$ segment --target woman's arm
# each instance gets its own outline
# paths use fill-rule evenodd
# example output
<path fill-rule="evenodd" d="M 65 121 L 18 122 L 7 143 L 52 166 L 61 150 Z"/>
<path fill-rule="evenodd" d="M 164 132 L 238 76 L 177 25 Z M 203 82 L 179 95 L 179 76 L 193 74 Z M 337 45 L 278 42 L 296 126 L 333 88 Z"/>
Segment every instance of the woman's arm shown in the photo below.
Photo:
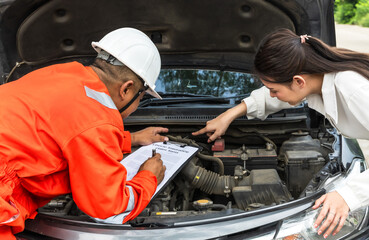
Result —
<path fill-rule="evenodd" d="M 250 119 L 254 118 L 258 118 L 264 120 L 268 115 L 276 112 L 282 109 L 293 107 L 285 102 L 280 101 L 276 98 L 272 98 L 270 95 L 269 89 L 265 87 L 262 87 L 258 89 L 253 91 L 248 98 L 245 98 L 242 103 L 228 110 L 220 115 L 216 118 L 207 122 L 205 127 L 197 131 L 192 133 L 194 136 L 206 133 L 209 137 L 208 142 L 211 142 L 223 135 L 226 131 L 231 123 L 233 121 L 237 118 L 246 115 Z"/>
<path fill-rule="evenodd" d="M 209 137 L 208 142 L 211 142 L 223 135 L 232 121 L 237 118 L 246 114 L 247 110 L 247 108 L 246 104 L 242 102 L 238 105 L 228 110 L 220 115 L 216 118 L 207 122 L 205 127 L 201 129 L 198 131 L 191 133 L 196 136 L 199 135 L 206 133 Z"/>

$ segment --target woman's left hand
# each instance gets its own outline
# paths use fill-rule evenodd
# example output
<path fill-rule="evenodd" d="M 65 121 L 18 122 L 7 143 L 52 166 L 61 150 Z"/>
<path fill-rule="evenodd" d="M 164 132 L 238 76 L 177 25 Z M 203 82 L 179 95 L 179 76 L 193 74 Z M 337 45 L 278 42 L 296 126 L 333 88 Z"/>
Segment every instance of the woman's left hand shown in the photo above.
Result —
<path fill-rule="evenodd" d="M 342 197 L 337 191 L 333 191 L 322 196 L 317 200 L 316 199 L 315 205 L 311 208 L 316 209 L 322 204 L 323 206 L 319 214 L 319 215 L 314 224 L 314 228 L 317 228 L 322 222 L 325 219 L 324 223 L 320 227 L 318 230 L 318 235 L 322 234 L 325 230 L 324 238 L 327 238 L 332 232 L 336 228 L 332 235 L 333 236 L 339 232 L 343 226 L 348 215 L 349 209 L 348 205 Z"/>
<path fill-rule="evenodd" d="M 157 127 L 149 127 L 142 130 L 132 133 L 131 134 L 131 145 L 134 146 L 144 145 L 148 145 L 155 142 L 160 142 L 169 141 L 168 137 L 166 137 L 159 134 L 162 133 L 167 133 L 169 130 L 167 128 Z"/>

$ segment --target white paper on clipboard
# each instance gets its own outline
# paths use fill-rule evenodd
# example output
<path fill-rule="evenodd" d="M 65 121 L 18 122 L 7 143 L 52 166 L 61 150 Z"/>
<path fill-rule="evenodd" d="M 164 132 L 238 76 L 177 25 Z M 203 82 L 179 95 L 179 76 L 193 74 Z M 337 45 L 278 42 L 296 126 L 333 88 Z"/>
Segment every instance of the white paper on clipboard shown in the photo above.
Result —
<path fill-rule="evenodd" d="M 191 146 L 181 143 L 169 141 L 170 142 L 159 142 L 144 146 L 141 147 L 129 155 L 124 158 L 120 163 L 127 169 L 127 181 L 131 180 L 137 173 L 139 168 L 147 159 L 152 157 L 152 150 L 156 148 L 156 153 L 160 153 L 163 163 L 166 167 L 166 169 L 163 181 L 159 184 L 153 196 L 153 199 L 159 191 L 165 186 L 168 181 L 172 179 L 175 175 L 181 168 L 199 149 L 199 148 Z"/>

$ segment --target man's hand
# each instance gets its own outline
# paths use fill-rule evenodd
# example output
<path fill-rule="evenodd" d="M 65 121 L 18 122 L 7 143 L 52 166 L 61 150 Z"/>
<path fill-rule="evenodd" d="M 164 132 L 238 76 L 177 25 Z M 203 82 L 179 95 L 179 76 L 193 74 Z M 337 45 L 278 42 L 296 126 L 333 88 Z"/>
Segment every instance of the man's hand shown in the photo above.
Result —
<path fill-rule="evenodd" d="M 323 203 L 324 203 L 319 215 L 314 224 L 314 227 L 317 228 L 322 222 L 325 219 L 324 223 L 320 227 L 318 231 L 319 236 L 325 231 L 324 238 L 327 238 L 334 229 L 333 236 L 339 232 L 343 226 L 346 219 L 348 215 L 349 209 L 348 205 L 339 193 L 334 191 L 324 195 L 317 200 L 316 201 L 312 209 L 316 209 Z"/>
<path fill-rule="evenodd" d="M 149 127 L 142 130 L 132 133 L 131 134 L 131 145 L 134 146 L 144 145 L 148 145 L 155 142 L 160 142 L 169 141 L 168 137 L 162 136 L 161 137 L 160 133 L 167 133 L 169 130 L 167 128 L 157 127 Z"/>
<path fill-rule="evenodd" d="M 163 164 L 163 162 L 161 159 L 161 155 L 158 153 L 154 155 L 156 156 L 150 158 L 143 163 L 140 167 L 138 171 L 139 172 L 145 170 L 147 170 L 151 172 L 156 176 L 157 180 L 157 184 L 159 185 L 163 179 L 166 168 Z"/>

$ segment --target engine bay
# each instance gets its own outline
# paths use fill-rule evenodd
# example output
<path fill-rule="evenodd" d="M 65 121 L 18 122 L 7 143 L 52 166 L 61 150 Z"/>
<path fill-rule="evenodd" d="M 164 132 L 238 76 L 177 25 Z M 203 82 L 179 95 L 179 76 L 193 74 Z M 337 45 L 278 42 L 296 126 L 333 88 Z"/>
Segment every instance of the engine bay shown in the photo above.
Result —
<path fill-rule="evenodd" d="M 334 136 L 328 133 L 325 129 L 317 128 L 312 130 L 304 128 L 279 131 L 264 130 L 245 126 L 231 126 L 223 137 L 211 143 L 207 143 L 207 136 L 190 136 L 195 128 L 187 126 L 176 127 L 168 126 L 170 135 L 167 135 L 171 141 L 181 142 L 190 145 L 199 146 L 202 150 L 195 155 L 163 190 L 154 198 L 140 215 L 128 223 L 134 226 L 138 226 L 163 220 L 174 219 L 178 220 L 193 217 L 207 218 L 220 213 L 232 213 L 250 211 L 286 203 L 315 192 L 321 181 L 318 174 L 329 162 L 329 156 L 333 151 Z M 69 218 L 86 221 L 93 221 L 79 209 L 74 202 L 71 193 L 54 199 L 39 210 L 39 212 Z M 138 131 L 146 126 L 128 126 L 129 131 Z"/>

